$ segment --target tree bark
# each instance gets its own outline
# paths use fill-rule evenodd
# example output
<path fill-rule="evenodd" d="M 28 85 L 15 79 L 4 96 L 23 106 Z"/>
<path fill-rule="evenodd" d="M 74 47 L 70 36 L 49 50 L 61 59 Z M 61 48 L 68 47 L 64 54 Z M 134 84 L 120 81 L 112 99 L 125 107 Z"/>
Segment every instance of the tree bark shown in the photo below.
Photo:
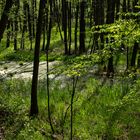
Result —
<path fill-rule="evenodd" d="M 78 50 L 77 43 L 77 38 L 78 24 L 78 20 L 79 6 L 79 2 L 78 2 L 76 7 L 75 20 L 75 53 L 76 55 Z"/>
<path fill-rule="evenodd" d="M 66 0 L 62 0 L 62 13 L 63 11 L 62 15 L 63 13 L 62 18 L 62 28 L 64 32 L 64 42 L 65 52 L 64 52 L 66 56 L 68 53 L 68 48 L 67 35 L 67 28 L 68 18 L 67 14 L 68 15 L 67 9 L 68 5 L 68 1 L 67 3 Z"/>
<path fill-rule="evenodd" d="M 14 20 L 14 50 L 17 50 L 17 40 L 18 26 L 18 19 L 17 21 L 18 17 L 19 7 L 20 3 L 19 5 L 19 0 L 18 0 L 14 2 L 16 7 L 14 17 L 15 15 Z"/>
<path fill-rule="evenodd" d="M 33 73 L 32 81 L 31 94 L 31 105 L 30 112 L 30 116 L 33 116 L 38 114 L 38 109 L 37 94 L 38 78 L 39 62 L 40 46 L 41 35 L 42 27 L 43 13 L 44 5 L 44 1 L 42 0 L 40 0 L 39 12 L 37 25 L 36 40 L 35 45 L 34 58 Z"/>
<path fill-rule="evenodd" d="M 80 2 L 80 43 L 79 50 L 79 54 L 81 54 L 85 52 L 85 1 L 84 0 Z"/>
<path fill-rule="evenodd" d="M 10 45 L 10 35 L 11 37 L 10 30 L 10 20 L 8 20 L 7 31 L 7 36 L 6 47 L 7 49 Z"/>
<path fill-rule="evenodd" d="M 70 56 L 71 52 L 71 43 L 72 39 L 71 34 L 71 2 L 69 2 L 68 13 L 68 28 L 69 42 L 69 49 L 68 53 Z"/>
<path fill-rule="evenodd" d="M 120 6 L 120 0 L 116 0 L 116 20 L 120 19 L 119 18 Z"/>
<path fill-rule="evenodd" d="M 3 38 L 3 34 L 6 28 L 8 21 L 8 14 L 13 4 L 13 0 L 6 0 L 5 8 L 4 9 L 1 17 L 0 24 L 0 43 L 2 38 Z"/>
<path fill-rule="evenodd" d="M 107 12 L 106 23 L 109 24 L 114 23 L 115 8 L 115 4 L 114 0 L 107 0 Z M 111 47 L 110 48 L 110 57 L 108 61 L 107 76 L 113 76 L 114 72 L 113 61 L 113 53 L 112 55 L 113 51 Z M 111 40 L 108 40 L 107 38 L 107 43 L 111 42 L 112 43 L 114 39 L 112 37 Z"/>
<path fill-rule="evenodd" d="M 135 65 L 136 62 L 137 54 L 139 50 L 139 43 L 138 43 L 135 41 L 132 52 L 131 63 L 131 67 L 135 67 L 136 63 Z M 134 0 L 133 3 L 133 12 L 135 13 L 139 12 L 139 8 L 138 10 L 135 6 L 139 5 L 138 4 L 138 0 Z M 134 17 L 135 19 L 138 17 Z M 138 64 L 140 63 L 139 61 Z M 138 22 L 138 21 L 137 20 L 137 22 Z M 140 52 L 139 51 L 139 53 L 140 53 Z"/>
<path fill-rule="evenodd" d="M 133 49 L 131 61 L 131 67 L 134 67 L 136 62 L 136 58 L 139 46 L 139 45 L 136 41 L 135 43 Z"/>

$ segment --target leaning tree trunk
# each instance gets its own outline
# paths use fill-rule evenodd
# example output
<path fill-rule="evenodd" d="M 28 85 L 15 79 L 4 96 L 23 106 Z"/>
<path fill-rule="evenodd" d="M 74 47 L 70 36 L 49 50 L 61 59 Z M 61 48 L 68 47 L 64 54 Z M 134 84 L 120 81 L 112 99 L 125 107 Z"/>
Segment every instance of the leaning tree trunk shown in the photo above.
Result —
<path fill-rule="evenodd" d="M 37 94 L 38 78 L 39 62 L 40 46 L 41 37 L 42 25 L 43 16 L 44 2 L 43 0 L 40 0 L 39 12 L 37 26 L 36 38 L 35 47 L 34 58 L 33 73 L 32 83 L 31 92 L 31 105 L 30 112 L 30 116 L 33 116 L 38 114 L 38 107 L 37 98 Z"/>
<path fill-rule="evenodd" d="M 5 8 L 4 9 L 1 17 L 0 24 L 0 43 L 2 38 L 3 38 L 3 34 L 6 28 L 8 21 L 8 14 L 13 4 L 13 0 L 6 0 Z"/>

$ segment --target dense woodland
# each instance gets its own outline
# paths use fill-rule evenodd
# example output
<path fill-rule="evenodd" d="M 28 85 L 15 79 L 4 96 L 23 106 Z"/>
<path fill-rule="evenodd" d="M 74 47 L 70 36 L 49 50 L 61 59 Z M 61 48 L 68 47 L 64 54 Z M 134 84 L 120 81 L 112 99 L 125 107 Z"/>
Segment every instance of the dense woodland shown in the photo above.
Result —
<path fill-rule="evenodd" d="M 0 139 L 5 140 L 69 140 L 140 140 L 140 46 L 140 0 L 0 0 Z M 23 78 L 18 72 L 18 68 L 24 69 Z M 24 74 L 30 72 L 32 77 L 24 78 Z M 40 71 L 45 71 L 40 79 Z M 40 67 L 45 62 L 45 69 Z M 19 74 L 18 78 L 13 77 L 17 74 Z M 27 64 L 31 71 L 26 68 Z M 13 66 L 12 70 L 10 67 Z"/>

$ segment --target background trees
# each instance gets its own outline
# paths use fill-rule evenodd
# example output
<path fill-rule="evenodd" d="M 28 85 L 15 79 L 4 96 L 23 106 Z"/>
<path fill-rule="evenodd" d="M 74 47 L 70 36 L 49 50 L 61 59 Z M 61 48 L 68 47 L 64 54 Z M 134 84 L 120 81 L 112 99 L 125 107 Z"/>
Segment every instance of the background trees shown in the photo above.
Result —
<path fill-rule="evenodd" d="M 131 17 L 130 13 L 138 13 L 139 9 L 137 6 L 139 1 L 129 0 L 110 1 L 108 0 L 104 1 L 98 0 L 88 0 L 87 2 L 83 1 L 74 1 L 61 0 L 52 2 L 52 28 L 57 26 L 59 30 L 62 41 L 63 39 L 64 48 L 64 54 L 68 55 L 72 54 L 78 50 L 78 54 L 89 51 L 93 52 L 104 48 L 106 41 L 104 34 L 100 30 L 102 26 L 101 25 L 114 23 L 115 20 L 123 19 L 125 22 L 125 18 L 126 19 L 135 19 L 133 14 Z M 24 49 L 25 43 L 25 38 L 28 33 L 30 44 L 30 49 L 32 49 L 33 40 L 35 36 L 36 25 L 37 15 L 37 10 L 39 10 L 38 4 L 39 2 L 33 0 L 29 2 L 25 0 L 22 1 L 16 1 L 12 3 L 15 3 L 10 13 L 12 18 L 3 18 L 4 14 L 7 16 L 6 12 L 2 11 L 3 15 L 1 13 L 1 21 L 5 22 L 10 24 L 3 24 L 3 26 L 7 26 L 7 33 L 10 29 L 14 35 L 14 49 L 16 50 L 20 41 L 20 48 Z M 43 26 L 44 34 L 49 24 L 48 22 L 49 16 L 47 13 L 51 10 L 49 8 L 50 4 L 46 1 L 46 7 L 44 12 L 45 16 L 43 18 Z M 12 5 L 7 2 L 1 2 L 5 5 L 5 9 L 8 12 Z M 89 33 L 91 29 L 91 27 L 95 27 L 93 32 L 94 34 L 89 37 Z M 1 32 L 4 32 L 5 28 L 1 28 Z M 87 43 L 87 40 L 91 40 L 89 42 L 90 44 Z M 126 13 L 129 12 L 129 13 L 126 18 Z M 75 33 L 72 31 L 75 27 Z M 9 34 L 6 36 L 9 38 Z M 45 41 L 45 35 L 43 40 Z M 10 6 L 8 8 L 8 3 Z M 75 43 L 73 47 L 73 42 Z M 21 36 L 20 38 L 17 36 Z M 44 42 L 44 44 L 46 43 L 48 42 Z M 85 35 L 88 34 L 88 36 Z M 64 41 L 63 38 L 64 36 Z"/>
<path fill-rule="evenodd" d="M 139 110 L 138 102 L 135 102 L 138 96 L 136 93 L 139 92 L 138 88 L 139 81 L 135 82 L 139 76 L 140 56 L 139 43 L 140 45 L 140 27 L 139 23 L 140 17 L 140 0 L 53 0 L 30 0 L 1 1 L 0 6 L 0 37 L 2 53 L 0 55 L 0 59 L 8 61 L 15 60 L 19 63 L 22 63 L 26 61 L 33 61 L 33 74 L 31 88 L 30 116 L 34 116 L 38 114 L 38 107 L 42 109 L 39 114 L 41 114 L 43 109 L 40 106 L 40 98 L 38 102 L 38 92 L 40 93 L 38 86 L 39 61 L 47 61 L 46 81 L 41 82 L 43 83 L 47 82 L 47 86 L 43 90 L 43 95 L 47 90 L 47 97 L 43 96 L 44 101 L 48 98 L 47 103 L 42 102 L 47 106 L 48 110 L 45 116 L 48 116 L 49 126 L 49 134 L 54 138 L 59 135 L 63 136 L 70 134 L 71 139 L 81 138 L 78 134 L 82 135 L 82 139 L 90 139 L 94 134 L 101 139 L 113 139 L 120 136 L 116 135 L 122 133 L 115 129 L 122 129 L 123 133 L 132 129 L 131 125 L 134 127 L 135 122 L 129 125 L 118 117 L 117 114 L 126 115 L 128 119 L 129 111 L 127 105 L 132 109 L 134 109 L 130 104 L 136 104 Z M 50 74 L 55 75 L 59 74 L 64 76 L 63 84 L 53 83 L 58 86 L 57 88 L 51 83 L 55 82 L 50 80 Z M 58 66 L 50 70 L 49 63 L 52 61 L 59 61 Z M 94 131 L 85 132 L 89 135 L 84 134 L 84 127 L 87 131 L 91 123 Z M 85 128 L 82 122 L 76 124 L 79 120 L 85 120 Z M 82 132 L 78 131 L 77 127 L 83 126 Z M 94 77 L 98 78 L 93 81 L 88 80 Z M 42 129 L 38 132 L 45 135 Z M 133 113 L 133 117 L 140 116 Z M 78 77 L 79 83 L 77 83 L 76 77 Z M 7 88 L 11 91 L 11 87 Z M 59 96 L 56 92 L 60 92 Z M 119 122 L 123 121 L 123 125 Z M 121 111 L 126 113 L 121 114 Z M 90 112 L 88 117 L 88 112 Z"/>

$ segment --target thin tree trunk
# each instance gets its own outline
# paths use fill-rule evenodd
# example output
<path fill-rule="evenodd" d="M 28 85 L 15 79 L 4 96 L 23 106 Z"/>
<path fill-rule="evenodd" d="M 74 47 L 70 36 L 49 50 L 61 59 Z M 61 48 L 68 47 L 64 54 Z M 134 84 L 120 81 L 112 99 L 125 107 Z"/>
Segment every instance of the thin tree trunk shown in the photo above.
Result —
<path fill-rule="evenodd" d="M 71 53 L 71 2 L 69 2 L 68 15 L 68 26 L 69 32 L 68 30 L 69 38 L 69 56 Z"/>
<path fill-rule="evenodd" d="M 138 43 L 135 41 L 132 53 L 131 63 L 131 67 L 135 67 L 136 63 L 135 65 L 136 62 L 137 54 L 139 50 L 139 43 Z M 137 6 L 138 4 L 138 0 L 134 0 L 133 3 L 133 12 L 135 13 L 139 12 L 139 9 L 134 6 Z M 134 18 L 135 18 L 135 17 L 134 16 Z M 136 18 L 137 18 L 137 17 L 136 16 Z M 138 61 L 138 63 L 139 63 L 139 62 Z"/>
<path fill-rule="evenodd" d="M 120 0 L 116 0 L 116 20 L 120 19 L 119 18 L 120 6 Z"/>
<path fill-rule="evenodd" d="M 78 20 L 79 6 L 79 2 L 78 2 L 76 7 L 75 20 L 75 53 L 76 55 L 78 50 L 77 43 L 77 38 L 78 24 Z"/>
<path fill-rule="evenodd" d="M 28 26 L 29 34 L 30 46 L 30 50 L 32 50 L 32 37 L 33 39 L 32 35 L 33 37 L 32 33 L 32 29 L 31 16 L 30 10 L 29 3 L 27 3 L 27 7 L 28 17 Z"/>
<path fill-rule="evenodd" d="M 71 110 L 70 114 L 71 112 L 70 116 L 71 114 L 71 118 L 70 129 L 71 127 L 70 140 L 74 139 L 73 138 L 73 105 L 75 93 L 76 88 L 78 79 L 78 77 L 74 76 L 73 75 L 72 82 L 72 89 L 71 102 Z"/>
<path fill-rule="evenodd" d="M 62 26 L 64 33 L 64 43 L 65 51 L 65 55 L 69 54 L 68 53 L 68 49 L 67 36 L 67 15 L 68 11 L 67 13 L 68 2 L 65 1 L 67 0 L 63 0 L 62 2 L 62 6 L 63 16 L 62 15 L 63 19 L 62 17 L 63 21 L 61 22 L 63 22 Z"/>
<path fill-rule="evenodd" d="M 33 38 L 35 38 L 36 24 L 36 0 L 33 0 L 31 1 L 32 5 L 32 28 Z"/>
<path fill-rule="evenodd" d="M 49 82 L 49 63 L 48 65 L 49 61 L 48 57 L 49 53 L 48 53 L 50 46 L 51 35 L 52 23 L 52 0 L 49 0 L 50 5 L 50 9 L 49 22 L 49 26 L 47 38 L 46 53 L 47 68 L 47 88 L 48 102 L 48 116 L 51 129 L 53 134 L 54 134 L 54 130 L 51 118 L 50 103 L 50 97 Z"/>
<path fill-rule="evenodd" d="M 56 12 L 55 10 L 57 21 L 58 27 L 60 35 L 62 41 L 64 42 L 64 41 L 61 29 L 60 18 L 60 13 L 57 11 L 59 11 L 58 2 L 56 0 L 56 10 L 55 8 Z"/>
<path fill-rule="evenodd" d="M 15 13 L 14 17 L 15 15 L 14 24 L 14 50 L 17 50 L 17 39 L 18 25 L 18 19 L 17 21 L 18 16 L 19 6 L 19 1 L 17 2 L 15 2 L 16 10 L 15 8 Z"/>
<path fill-rule="evenodd" d="M 107 0 L 107 12 L 106 23 L 109 24 L 114 23 L 114 19 L 115 9 L 115 4 L 114 0 Z M 113 76 L 114 72 L 113 61 L 113 53 L 112 55 L 113 51 L 111 47 L 110 48 L 110 57 L 108 61 L 107 76 Z M 112 37 L 111 40 L 108 40 L 107 38 L 107 43 L 111 42 L 112 43 L 114 39 Z"/>
<path fill-rule="evenodd" d="M 10 20 L 8 21 L 7 30 L 7 36 L 6 47 L 7 49 L 10 45 Z"/>
<path fill-rule="evenodd" d="M 44 15 L 43 20 L 43 40 L 42 51 L 45 51 L 45 47 L 46 39 L 46 10 L 44 8 L 44 12 L 43 17 Z"/>
<path fill-rule="evenodd" d="M 85 1 L 84 0 L 80 2 L 80 43 L 79 50 L 79 54 L 81 54 L 85 52 Z"/>
<path fill-rule="evenodd" d="M 23 3 L 23 9 L 24 15 L 23 24 L 22 33 L 21 44 L 20 48 L 23 49 L 24 49 L 25 43 L 25 33 L 27 30 L 27 20 L 28 12 L 27 14 L 28 10 L 28 8 L 27 10 L 28 5 L 26 1 Z"/>
<path fill-rule="evenodd" d="M 139 45 L 136 41 L 133 48 L 133 49 L 131 61 L 131 67 L 135 67 L 136 62 L 136 58 L 139 46 Z"/>

